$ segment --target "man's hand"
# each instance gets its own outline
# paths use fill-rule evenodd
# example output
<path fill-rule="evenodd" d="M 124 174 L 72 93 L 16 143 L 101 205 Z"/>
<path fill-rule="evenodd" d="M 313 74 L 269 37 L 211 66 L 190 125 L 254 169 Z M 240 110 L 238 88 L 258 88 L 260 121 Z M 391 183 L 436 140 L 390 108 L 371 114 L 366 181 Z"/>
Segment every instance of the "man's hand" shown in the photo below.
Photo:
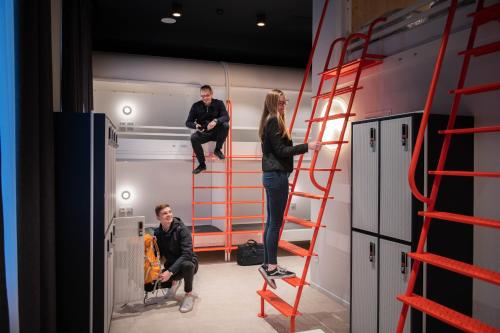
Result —
<path fill-rule="evenodd" d="M 171 278 L 172 274 L 171 272 L 167 270 L 167 271 L 164 272 L 159 275 L 159 277 L 162 282 L 166 282 L 167 281 Z"/>
<path fill-rule="evenodd" d="M 204 132 L 204 130 L 202 126 L 200 124 L 196 123 L 195 122 L 196 130 L 200 132 Z"/>
<path fill-rule="evenodd" d="M 216 120 L 212 120 L 207 126 L 207 130 L 210 130 L 214 128 L 217 124 Z"/>

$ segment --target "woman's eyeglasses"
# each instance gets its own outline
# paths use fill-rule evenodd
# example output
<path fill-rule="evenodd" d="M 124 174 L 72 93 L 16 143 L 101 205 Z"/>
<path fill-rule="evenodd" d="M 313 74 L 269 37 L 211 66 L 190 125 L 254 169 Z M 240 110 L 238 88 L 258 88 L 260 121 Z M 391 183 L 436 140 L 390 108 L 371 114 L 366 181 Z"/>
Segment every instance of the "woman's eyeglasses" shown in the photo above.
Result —
<path fill-rule="evenodd" d="M 288 99 L 284 101 L 278 101 L 278 105 L 283 106 L 288 104 L 289 100 Z"/>

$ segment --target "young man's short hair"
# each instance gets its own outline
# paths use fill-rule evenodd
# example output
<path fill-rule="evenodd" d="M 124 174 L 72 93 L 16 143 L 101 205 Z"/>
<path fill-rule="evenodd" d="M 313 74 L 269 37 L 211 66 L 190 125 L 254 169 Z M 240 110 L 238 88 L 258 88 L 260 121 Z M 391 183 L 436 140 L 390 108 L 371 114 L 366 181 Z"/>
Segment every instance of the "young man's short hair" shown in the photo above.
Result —
<path fill-rule="evenodd" d="M 159 213 L 165 208 L 167 208 L 171 206 L 168 204 L 160 204 L 156 206 L 155 209 L 156 216 L 159 216 Z"/>
<path fill-rule="evenodd" d="M 210 85 L 204 85 L 202 86 L 201 86 L 200 90 L 206 90 L 210 91 L 211 95 L 213 92 L 213 91 Z"/>

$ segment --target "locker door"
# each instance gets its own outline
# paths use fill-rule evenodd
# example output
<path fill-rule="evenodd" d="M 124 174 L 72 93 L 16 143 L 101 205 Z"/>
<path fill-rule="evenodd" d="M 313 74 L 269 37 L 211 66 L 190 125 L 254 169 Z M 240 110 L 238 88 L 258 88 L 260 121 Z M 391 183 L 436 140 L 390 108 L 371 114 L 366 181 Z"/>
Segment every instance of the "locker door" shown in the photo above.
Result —
<path fill-rule="evenodd" d="M 411 267 L 409 262 L 410 258 L 405 255 L 411 251 L 410 246 L 398 243 L 380 239 L 380 275 L 379 322 L 379 332 L 395 332 L 396 330 L 402 304 L 396 299 L 396 295 L 405 293 Z M 409 333 L 411 325 L 411 316 L 408 316 L 404 332 Z"/>
<path fill-rule="evenodd" d="M 378 136 L 379 126 L 378 122 L 370 122 L 368 123 L 354 124 L 352 136 L 352 187 L 352 227 L 377 233 L 378 231 L 378 152 L 379 148 L 378 141 Z"/>
<path fill-rule="evenodd" d="M 378 250 L 377 239 L 378 238 L 353 231 L 352 242 L 352 277 L 351 322 L 351 333 L 377 333 L 377 262 Z"/>
<path fill-rule="evenodd" d="M 407 178 L 412 153 L 411 134 L 411 117 L 405 117 L 381 121 L 380 157 L 381 161 L 380 166 L 380 234 L 407 241 L 411 241 L 411 194 Z"/>

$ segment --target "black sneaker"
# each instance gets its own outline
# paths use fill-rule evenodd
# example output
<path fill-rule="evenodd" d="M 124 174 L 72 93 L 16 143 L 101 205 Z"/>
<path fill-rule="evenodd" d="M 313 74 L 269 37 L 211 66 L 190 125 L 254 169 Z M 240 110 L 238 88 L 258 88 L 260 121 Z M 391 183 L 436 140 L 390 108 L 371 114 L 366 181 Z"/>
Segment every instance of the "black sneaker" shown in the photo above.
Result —
<path fill-rule="evenodd" d="M 286 269 L 279 266 L 277 266 L 274 270 L 270 271 L 266 271 L 267 276 L 271 279 L 278 279 L 291 278 L 296 276 L 297 275 L 293 272 L 286 270 Z"/>
<path fill-rule="evenodd" d="M 274 280 L 268 277 L 268 275 L 264 266 L 266 266 L 267 265 L 262 265 L 258 270 L 264 279 L 268 284 L 268 285 L 274 289 L 278 288 L 277 287 L 276 284 Z"/>
<path fill-rule="evenodd" d="M 221 160 L 225 159 L 225 157 L 221 150 L 214 150 L 214 155 L 218 157 Z"/>
<path fill-rule="evenodd" d="M 206 166 L 205 164 L 201 164 L 191 172 L 194 174 L 198 174 L 203 171 L 206 170 Z"/>

